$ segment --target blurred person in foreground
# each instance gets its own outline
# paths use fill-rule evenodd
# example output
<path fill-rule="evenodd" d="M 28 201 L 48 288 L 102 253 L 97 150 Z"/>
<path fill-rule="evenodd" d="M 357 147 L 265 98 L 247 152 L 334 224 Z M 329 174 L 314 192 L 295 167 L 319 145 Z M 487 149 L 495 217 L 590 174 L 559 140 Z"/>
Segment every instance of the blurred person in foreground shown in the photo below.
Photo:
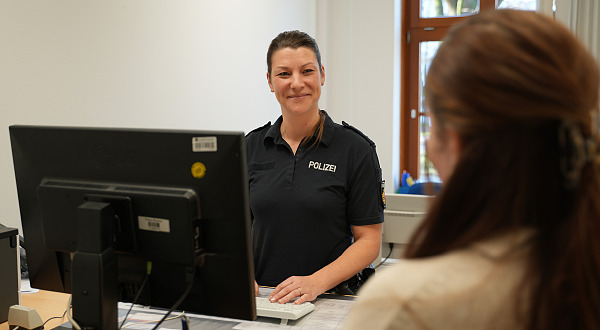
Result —
<path fill-rule="evenodd" d="M 430 67 L 424 91 L 431 122 L 432 133 L 427 145 L 428 156 L 444 182 L 444 188 L 434 201 L 426 218 L 414 234 L 406 251 L 406 260 L 375 275 L 363 288 L 344 326 L 350 329 L 600 329 L 600 194 L 598 121 L 599 103 L 599 75 L 597 63 L 566 28 L 549 17 L 537 13 L 512 10 L 493 10 L 472 17 L 452 28 L 442 43 Z"/>

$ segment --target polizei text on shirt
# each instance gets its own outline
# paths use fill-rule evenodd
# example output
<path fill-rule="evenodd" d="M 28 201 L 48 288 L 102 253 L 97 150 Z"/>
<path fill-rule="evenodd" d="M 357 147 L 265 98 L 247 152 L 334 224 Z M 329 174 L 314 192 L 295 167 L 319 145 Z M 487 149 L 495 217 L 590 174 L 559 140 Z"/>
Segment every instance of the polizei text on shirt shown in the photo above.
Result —
<path fill-rule="evenodd" d="M 314 161 L 309 161 L 309 163 L 308 167 L 314 169 L 323 171 L 336 172 L 336 165 L 323 163 Z"/>

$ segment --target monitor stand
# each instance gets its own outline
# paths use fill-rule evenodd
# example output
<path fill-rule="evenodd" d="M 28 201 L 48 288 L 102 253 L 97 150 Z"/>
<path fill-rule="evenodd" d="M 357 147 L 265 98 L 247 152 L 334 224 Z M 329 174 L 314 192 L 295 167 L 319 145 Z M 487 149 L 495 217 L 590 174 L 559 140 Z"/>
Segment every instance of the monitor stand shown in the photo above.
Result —
<path fill-rule="evenodd" d="M 72 261 L 72 296 L 73 318 L 82 329 L 118 329 L 118 263 L 114 247 L 115 213 L 110 203 L 86 201 L 78 209 L 78 249 L 74 254 Z"/>

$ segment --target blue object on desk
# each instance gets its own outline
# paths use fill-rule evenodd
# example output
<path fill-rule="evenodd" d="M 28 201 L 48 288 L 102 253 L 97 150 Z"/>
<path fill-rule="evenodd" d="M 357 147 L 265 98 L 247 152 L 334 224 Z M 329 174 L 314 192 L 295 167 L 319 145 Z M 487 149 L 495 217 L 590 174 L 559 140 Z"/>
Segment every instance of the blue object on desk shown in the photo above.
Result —
<path fill-rule="evenodd" d="M 405 171 L 402 173 L 401 180 L 401 187 L 409 187 L 408 179 L 410 178 L 410 174 Z"/>
<path fill-rule="evenodd" d="M 187 315 L 183 314 L 181 318 L 182 328 L 182 330 L 189 330 L 189 319 Z"/>
<path fill-rule="evenodd" d="M 413 184 L 409 187 L 406 191 L 407 194 L 430 195 L 437 195 L 441 189 L 442 187 L 441 183 L 437 182 L 421 182 Z"/>

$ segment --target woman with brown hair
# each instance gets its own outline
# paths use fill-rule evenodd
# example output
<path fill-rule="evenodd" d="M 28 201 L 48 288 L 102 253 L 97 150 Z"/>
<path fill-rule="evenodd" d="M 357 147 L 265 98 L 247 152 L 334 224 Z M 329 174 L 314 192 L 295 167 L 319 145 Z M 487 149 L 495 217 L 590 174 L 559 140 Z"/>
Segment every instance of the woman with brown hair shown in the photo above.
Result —
<path fill-rule="evenodd" d="M 362 290 L 346 324 L 348 329 L 414 329 L 600 329 L 600 195 L 598 115 L 599 109 L 599 74 L 596 62 L 569 31 L 551 18 L 537 13 L 511 10 L 492 10 L 470 18 L 452 28 L 442 43 L 430 67 L 424 91 L 431 118 L 432 134 L 427 144 L 429 157 L 445 183 L 424 221 L 414 234 L 406 251 L 407 259 L 375 276 Z"/>
<path fill-rule="evenodd" d="M 336 124 L 318 105 L 325 78 L 325 71 L 316 41 L 306 33 L 299 31 L 285 31 L 273 39 L 267 53 L 267 83 L 280 104 L 281 115 L 274 124 L 270 123 L 249 133 L 246 138 L 251 209 L 253 217 L 253 243 L 256 280 L 258 284 L 276 287 L 269 297 L 272 302 L 284 303 L 296 298 L 295 304 L 313 300 L 320 294 L 336 287 L 336 292 L 353 293 L 362 281 L 363 270 L 371 264 L 379 254 L 383 216 L 381 171 L 374 143 L 349 124 Z"/>

